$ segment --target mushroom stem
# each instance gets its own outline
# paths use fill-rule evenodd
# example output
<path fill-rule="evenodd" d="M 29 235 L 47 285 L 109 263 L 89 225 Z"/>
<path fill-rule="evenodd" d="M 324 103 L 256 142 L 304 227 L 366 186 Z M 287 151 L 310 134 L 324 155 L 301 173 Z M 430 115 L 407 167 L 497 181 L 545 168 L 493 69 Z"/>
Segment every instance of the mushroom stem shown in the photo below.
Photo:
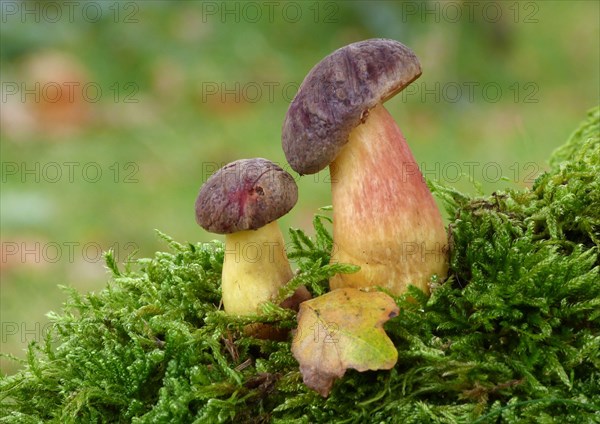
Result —
<path fill-rule="evenodd" d="M 366 122 L 351 131 L 348 142 L 330 165 L 332 188 L 334 249 L 332 253 L 332 262 L 352 263 L 360 266 L 362 270 L 353 274 L 338 274 L 330 279 L 330 288 L 382 286 L 397 294 L 405 292 L 408 285 L 413 284 L 425 292 L 429 291 L 428 284 L 434 275 L 445 279 L 448 269 L 447 236 L 441 215 L 403 136 L 391 115 L 380 104 L 369 111 Z"/>
<path fill-rule="evenodd" d="M 284 247 L 284 240 L 277 222 L 274 221 L 256 230 L 248 230 L 227 234 L 225 238 L 225 255 L 222 273 L 222 296 L 224 308 L 227 313 L 243 315 L 259 313 L 259 305 L 266 301 L 274 300 L 278 294 L 280 288 L 290 280 L 293 275 Z"/>

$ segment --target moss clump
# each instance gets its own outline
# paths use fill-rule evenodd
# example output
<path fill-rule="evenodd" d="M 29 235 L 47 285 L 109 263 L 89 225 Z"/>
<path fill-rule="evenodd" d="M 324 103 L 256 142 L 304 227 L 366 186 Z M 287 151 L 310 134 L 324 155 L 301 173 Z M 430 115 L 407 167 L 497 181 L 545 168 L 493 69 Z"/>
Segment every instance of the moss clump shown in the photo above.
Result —
<path fill-rule="evenodd" d="M 295 313 L 267 303 L 261 317 L 234 318 L 219 310 L 223 244 L 217 243 L 181 245 L 164 236 L 172 251 L 129 263 L 124 271 L 119 270 L 110 252 L 106 259 L 113 278 L 104 291 L 82 295 L 72 290 L 61 314 L 51 314 L 54 325 L 44 344 L 31 344 L 23 370 L 0 381 L 2 406 L 0 422 L 36 423 L 41 422 L 265 422 L 288 423 L 331 422 L 486 422 L 534 422 L 591 423 L 600 421 L 600 161 L 600 111 L 596 108 L 563 148 L 559 149 L 550 161 L 552 166 L 529 190 L 497 192 L 487 197 L 471 198 L 445 187 L 434 187 L 453 217 L 450 227 L 452 240 L 451 277 L 442 286 L 432 282 L 433 292 L 429 299 L 416 289 L 396 299 L 402 314 L 388 322 L 385 328 L 399 350 L 399 361 L 393 370 L 361 373 L 350 371 L 336 385 L 326 400 L 304 386 L 288 342 L 265 341 L 243 336 L 241 329 L 250 322 L 270 322 L 285 329 L 295 327 Z M 352 272 L 353 266 L 328 265 L 332 239 L 326 229 L 328 217 L 316 216 L 314 239 L 297 230 L 291 230 L 293 247 L 289 255 L 300 267 L 297 275 L 280 294 L 282 298 L 304 283 L 316 296 L 326 291 L 328 277 L 338 272 Z"/>

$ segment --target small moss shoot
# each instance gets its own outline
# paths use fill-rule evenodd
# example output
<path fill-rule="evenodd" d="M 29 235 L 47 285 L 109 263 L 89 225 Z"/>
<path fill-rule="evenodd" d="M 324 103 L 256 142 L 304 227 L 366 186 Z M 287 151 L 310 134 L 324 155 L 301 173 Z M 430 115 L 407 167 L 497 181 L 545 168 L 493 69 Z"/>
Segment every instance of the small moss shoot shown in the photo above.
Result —
<path fill-rule="evenodd" d="M 290 350 L 292 332 L 285 341 L 262 340 L 244 335 L 243 327 L 254 322 L 269 323 L 284 330 L 296 327 L 295 312 L 277 306 L 278 302 L 264 304 L 260 315 L 240 317 L 224 314 L 221 305 L 220 280 L 225 247 L 221 242 L 181 244 L 160 233 L 170 249 L 147 259 L 129 260 L 121 270 L 110 251 L 105 258 L 112 279 L 102 292 L 83 294 L 64 287 L 68 297 L 61 312 L 49 314 L 54 326 L 43 343 L 30 344 L 22 371 L 0 379 L 0 423 L 77 423 L 81 422 L 186 423 L 304 423 L 325 422 L 348 423 L 521 423 L 525 422 L 598 423 L 600 417 L 600 109 L 595 108 L 566 144 L 550 158 L 551 170 L 539 176 L 530 189 L 498 191 L 489 196 L 471 197 L 432 182 L 431 187 L 450 213 L 451 273 L 446 283 L 433 282 L 430 298 L 414 287 L 395 299 L 402 312 L 384 326 L 400 355 L 393 370 L 361 373 L 350 371 L 336 383 L 328 399 L 306 388 Z M 280 291 L 280 301 L 304 284 L 315 297 L 328 291 L 328 280 L 333 274 L 355 272 L 356 266 L 329 263 L 332 241 L 327 214 L 314 217 L 315 236 L 291 228 L 292 246 L 288 254 L 298 267 L 297 275 Z"/>

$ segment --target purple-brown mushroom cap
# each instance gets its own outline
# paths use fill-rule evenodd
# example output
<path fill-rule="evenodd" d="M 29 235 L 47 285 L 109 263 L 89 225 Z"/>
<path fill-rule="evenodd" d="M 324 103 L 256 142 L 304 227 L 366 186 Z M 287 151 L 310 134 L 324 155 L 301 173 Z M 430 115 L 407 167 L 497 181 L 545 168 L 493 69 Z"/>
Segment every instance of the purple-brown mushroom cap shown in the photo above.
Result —
<path fill-rule="evenodd" d="M 417 57 L 408 47 L 397 41 L 385 39 L 371 39 L 347 45 L 333 52 L 322 60 L 311 70 L 302 83 L 288 110 L 283 124 L 282 143 L 286 157 L 291 167 L 301 175 L 316 173 L 329 165 L 348 141 L 350 132 L 367 118 L 370 109 L 392 97 L 421 75 L 421 68 Z"/>
<path fill-rule="evenodd" d="M 296 204 L 298 195 L 297 186 L 292 176 L 284 170 L 269 160 L 259 158 L 235 160 L 213 174 L 202 186 L 195 204 L 196 220 L 201 227 L 212 233 L 227 234 L 245 230 L 252 230 L 260 228 L 286 214 Z"/>

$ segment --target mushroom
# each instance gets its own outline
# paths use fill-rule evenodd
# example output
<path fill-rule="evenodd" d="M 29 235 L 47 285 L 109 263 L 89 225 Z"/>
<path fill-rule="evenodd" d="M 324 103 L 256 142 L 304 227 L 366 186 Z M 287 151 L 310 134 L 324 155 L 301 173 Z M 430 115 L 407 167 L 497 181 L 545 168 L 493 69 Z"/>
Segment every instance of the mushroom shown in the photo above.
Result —
<path fill-rule="evenodd" d="M 441 215 L 400 129 L 382 104 L 402 90 L 421 75 L 419 60 L 411 50 L 397 41 L 384 39 L 371 39 L 342 47 L 323 59 L 306 76 L 290 106 L 283 124 L 282 145 L 289 164 L 299 174 L 313 174 L 330 165 L 333 212 L 333 230 L 334 248 L 331 261 L 353 263 L 362 267 L 358 273 L 336 275 L 330 279 L 330 288 L 382 286 L 397 294 L 402 294 L 410 283 L 427 292 L 431 278 L 445 278 L 448 270 L 448 241 Z"/>
<path fill-rule="evenodd" d="M 195 203 L 196 221 L 202 228 L 214 233 L 225 234 L 225 254 L 222 273 L 222 300 L 225 311 L 230 314 L 247 315 L 259 312 L 259 305 L 266 301 L 271 301 L 277 297 L 280 288 L 291 279 L 293 275 L 284 247 L 284 240 L 276 220 L 287 213 L 297 202 L 297 186 L 291 175 L 270 161 L 260 158 L 236 160 L 225 166 L 213 174 L 202 187 Z M 282 306 L 294 309 L 302 301 L 310 297 L 307 289 L 301 286 L 291 298 L 283 302 Z"/>

